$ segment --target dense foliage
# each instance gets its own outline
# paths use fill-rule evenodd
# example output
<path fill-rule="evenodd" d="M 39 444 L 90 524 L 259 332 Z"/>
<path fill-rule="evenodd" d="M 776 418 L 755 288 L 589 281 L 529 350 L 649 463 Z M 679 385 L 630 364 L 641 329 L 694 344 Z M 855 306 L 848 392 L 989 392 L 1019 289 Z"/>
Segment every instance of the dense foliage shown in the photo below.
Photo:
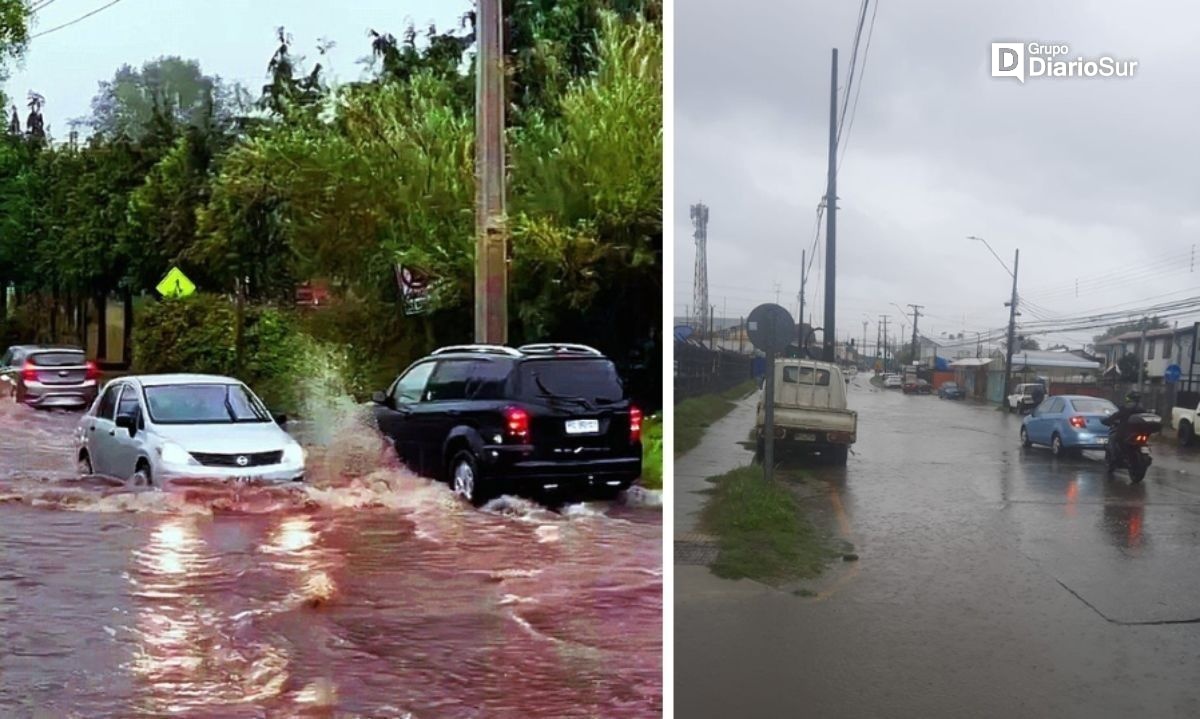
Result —
<path fill-rule="evenodd" d="M 318 63 L 309 69 L 282 28 L 268 66 L 270 80 L 253 103 L 242 90 L 203 74 L 198 63 L 169 57 L 119 69 L 94 100 L 88 140 L 62 143 L 25 130 L 0 141 L 0 287 L 14 287 L 21 301 L 27 339 L 69 339 L 100 298 L 123 297 L 131 317 L 137 296 L 147 296 L 172 264 L 180 266 L 204 291 L 229 298 L 241 291 L 249 308 L 271 305 L 288 313 L 298 283 L 315 280 L 329 284 L 335 305 L 287 322 L 330 346 L 352 347 L 365 384 L 377 383 L 434 345 L 471 340 L 474 239 L 474 138 L 473 17 L 451 31 L 372 32 L 369 79 L 340 86 L 329 85 Z M 588 341 L 651 380 L 638 394 L 657 395 L 660 371 L 657 326 L 661 316 L 662 84 L 661 3 L 629 0 L 512 0 L 506 3 L 509 92 L 509 226 L 512 239 L 510 338 L 513 343 L 539 339 Z M 197 339 L 210 332 L 232 341 L 228 301 L 206 298 L 194 307 L 138 313 L 155 328 L 125 339 L 139 366 L 157 368 L 169 359 L 199 370 L 194 359 L 170 353 L 164 321 L 178 311 L 200 322 Z M 411 317 L 401 312 L 394 270 L 397 263 L 422 269 L 435 281 L 427 313 Z M 228 366 L 227 345 L 217 344 L 200 364 L 215 371 Z M 247 344 L 256 322 L 274 315 L 253 308 L 245 322 Z M 245 346 L 243 362 L 257 354 Z"/>

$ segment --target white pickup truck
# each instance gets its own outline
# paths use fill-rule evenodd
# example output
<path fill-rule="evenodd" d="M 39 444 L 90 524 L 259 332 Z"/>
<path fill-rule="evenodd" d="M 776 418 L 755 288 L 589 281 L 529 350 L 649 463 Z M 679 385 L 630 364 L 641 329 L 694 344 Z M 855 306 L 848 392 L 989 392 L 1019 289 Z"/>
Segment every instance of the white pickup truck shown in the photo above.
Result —
<path fill-rule="evenodd" d="M 1198 417 L 1200 413 L 1200 407 L 1194 406 L 1190 408 L 1186 406 L 1177 406 L 1172 409 L 1170 418 L 1172 427 L 1176 429 L 1178 439 L 1180 446 L 1191 446 L 1195 442 Z"/>
<path fill-rule="evenodd" d="M 846 385 L 841 370 L 836 364 L 796 359 L 776 360 L 774 384 L 774 429 L 776 453 L 787 452 L 814 453 L 843 466 L 847 460 L 850 446 L 856 441 L 857 413 L 847 408 Z M 755 434 L 760 457 L 763 449 L 765 416 L 764 397 L 759 398 Z"/>

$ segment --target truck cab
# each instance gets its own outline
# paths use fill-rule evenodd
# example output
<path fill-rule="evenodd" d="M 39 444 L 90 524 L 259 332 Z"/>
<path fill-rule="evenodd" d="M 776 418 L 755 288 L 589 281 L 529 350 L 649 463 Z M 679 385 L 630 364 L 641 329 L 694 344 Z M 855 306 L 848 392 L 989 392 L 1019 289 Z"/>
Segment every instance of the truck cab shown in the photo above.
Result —
<path fill-rule="evenodd" d="M 777 450 L 800 454 L 815 454 L 842 466 L 846 463 L 851 445 L 856 441 L 857 414 L 847 408 L 847 387 L 842 371 L 836 364 L 798 359 L 781 359 L 776 362 L 774 369 L 774 434 Z M 765 433 L 765 397 L 761 397 L 757 408 L 756 437 L 761 454 Z"/>

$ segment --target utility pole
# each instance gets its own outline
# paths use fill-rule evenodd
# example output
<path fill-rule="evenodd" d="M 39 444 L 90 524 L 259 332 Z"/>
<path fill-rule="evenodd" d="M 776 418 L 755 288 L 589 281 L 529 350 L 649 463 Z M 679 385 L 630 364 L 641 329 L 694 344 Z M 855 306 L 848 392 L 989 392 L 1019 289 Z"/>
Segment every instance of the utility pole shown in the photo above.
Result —
<path fill-rule="evenodd" d="M 982 355 L 982 348 L 981 333 L 976 331 L 977 337 L 977 353 L 976 357 L 981 359 Z"/>
<path fill-rule="evenodd" d="M 805 289 L 806 279 L 806 250 L 802 250 L 801 277 L 799 297 L 798 332 L 798 356 L 803 359 L 806 354 L 805 349 L 804 312 Z"/>
<path fill-rule="evenodd" d="M 501 0 L 477 0 L 477 25 L 478 39 L 476 103 L 476 221 L 475 342 L 494 344 L 506 344 L 508 323 L 507 300 L 508 281 L 505 194 L 505 155 L 504 146 L 505 104 L 504 89 L 505 75 L 502 41 L 502 17 Z"/>
<path fill-rule="evenodd" d="M 1009 303 L 1010 311 L 1005 367 L 1004 397 L 1011 391 L 1010 386 L 1012 367 L 1012 360 L 1015 349 L 1015 319 L 1017 311 L 1017 281 L 1019 265 L 1019 249 L 1016 249 L 1014 255 L 1013 280 L 1011 298 Z"/>
<path fill-rule="evenodd" d="M 1146 349 L 1147 327 L 1146 319 L 1144 316 L 1140 322 L 1141 333 L 1139 347 L 1138 384 L 1138 392 L 1141 393 L 1144 388 L 1144 381 L 1146 358 Z"/>
<path fill-rule="evenodd" d="M 880 356 L 880 347 L 883 342 L 883 336 L 881 333 L 883 329 L 883 323 L 878 321 L 875 325 L 875 364 L 879 366 L 882 371 L 883 365 Z"/>
<path fill-rule="evenodd" d="M 885 372 L 888 368 L 888 325 L 890 318 L 882 315 L 881 320 L 883 327 L 883 339 L 884 361 L 884 366 Z"/>
<path fill-rule="evenodd" d="M 863 326 L 863 332 L 862 345 L 860 353 L 860 357 L 865 357 L 867 348 L 867 328 L 869 324 L 869 320 L 865 320 L 862 322 Z"/>
<path fill-rule="evenodd" d="M 918 349 L 918 331 L 917 327 L 918 319 L 921 316 L 918 310 L 923 309 L 923 306 L 909 304 L 907 306 L 913 309 L 913 323 L 912 346 L 912 355 L 913 361 L 919 360 Z"/>
<path fill-rule="evenodd" d="M 824 361 L 835 362 L 836 327 L 835 326 L 836 270 L 836 220 L 837 200 L 836 181 L 837 137 L 837 100 L 838 50 L 833 47 L 831 68 L 829 146 L 826 206 L 827 229 L 826 234 L 826 260 L 825 313 L 823 333 L 824 349 Z"/>

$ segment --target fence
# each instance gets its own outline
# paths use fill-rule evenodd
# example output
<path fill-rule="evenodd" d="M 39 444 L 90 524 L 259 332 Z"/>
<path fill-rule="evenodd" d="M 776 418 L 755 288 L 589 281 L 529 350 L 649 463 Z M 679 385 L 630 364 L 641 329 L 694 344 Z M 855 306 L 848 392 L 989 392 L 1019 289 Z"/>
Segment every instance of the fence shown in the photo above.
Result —
<path fill-rule="evenodd" d="M 703 394 L 720 392 L 731 388 L 752 378 L 752 357 L 731 351 L 711 350 L 690 343 L 676 342 L 675 349 L 674 388 L 676 401 Z"/>

